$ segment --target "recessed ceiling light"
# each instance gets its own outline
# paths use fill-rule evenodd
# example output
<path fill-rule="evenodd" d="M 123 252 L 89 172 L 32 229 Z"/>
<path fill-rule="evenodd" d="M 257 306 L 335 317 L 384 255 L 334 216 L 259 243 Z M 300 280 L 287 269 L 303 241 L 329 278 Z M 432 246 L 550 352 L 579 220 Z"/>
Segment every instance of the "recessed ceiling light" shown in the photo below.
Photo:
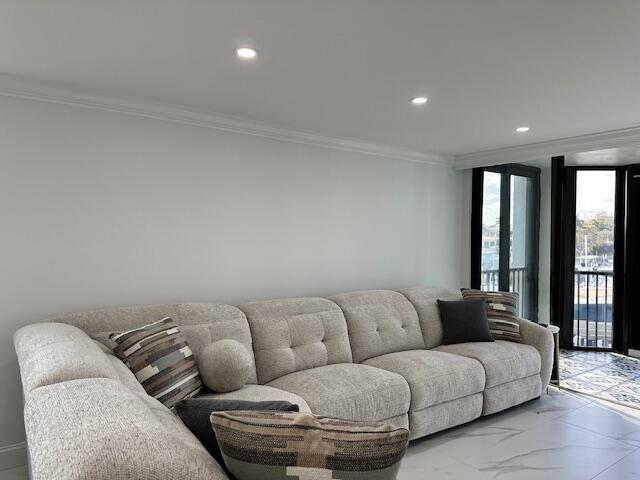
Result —
<path fill-rule="evenodd" d="M 520 133 L 524 133 L 529 131 L 530 129 L 530 127 L 526 126 L 522 126 L 517 128 L 516 127 L 516 132 Z"/>
<path fill-rule="evenodd" d="M 411 103 L 415 105 L 423 105 L 427 103 L 428 99 L 429 98 L 425 97 L 419 96 L 421 97 L 415 97 L 411 99 Z"/>
<path fill-rule="evenodd" d="M 255 49 L 247 47 L 243 47 L 236 49 L 236 54 L 239 58 L 244 59 L 252 59 L 256 57 L 257 53 Z"/>

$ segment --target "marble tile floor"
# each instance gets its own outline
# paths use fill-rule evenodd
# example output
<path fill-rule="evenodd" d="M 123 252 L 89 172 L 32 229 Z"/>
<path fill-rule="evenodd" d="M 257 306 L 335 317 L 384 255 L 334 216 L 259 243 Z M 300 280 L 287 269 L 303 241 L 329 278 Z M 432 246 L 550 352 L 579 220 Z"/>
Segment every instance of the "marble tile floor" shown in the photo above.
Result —
<path fill-rule="evenodd" d="M 550 387 L 549 394 L 520 406 L 411 443 L 398 476 L 398 480 L 438 480 L 443 479 L 480 480 L 493 479 L 506 480 L 543 479 L 547 480 L 588 480 L 640 480 L 640 410 L 629 408 Z M 22 480 L 27 478 L 25 467 L 0 472 L 0 480 Z"/>

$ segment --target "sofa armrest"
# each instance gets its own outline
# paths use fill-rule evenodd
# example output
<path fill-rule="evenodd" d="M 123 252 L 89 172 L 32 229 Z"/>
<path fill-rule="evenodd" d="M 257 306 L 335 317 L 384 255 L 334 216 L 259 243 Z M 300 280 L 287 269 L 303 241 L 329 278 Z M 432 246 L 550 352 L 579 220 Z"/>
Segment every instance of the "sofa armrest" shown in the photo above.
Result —
<path fill-rule="evenodd" d="M 23 387 L 25 396 L 34 389 L 40 387 L 66 381 L 87 378 L 107 378 L 119 380 L 119 375 L 109 358 L 86 333 L 76 327 L 66 324 L 49 322 L 32 324 L 19 329 L 14 335 L 14 344 L 18 359 Z"/>
<path fill-rule="evenodd" d="M 154 480 L 162 478 L 176 480 L 222 480 L 228 478 L 220 467 L 179 419 L 155 399 L 122 387 L 118 381 L 102 378 L 90 378 L 63 382 L 37 388 L 30 393 L 25 404 L 25 423 L 33 480 L 120 480 L 129 479 Z"/>
<path fill-rule="evenodd" d="M 551 375 L 554 359 L 554 343 L 553 334 L 546 328 L 540 325 L 525 319 L 518 319 L 520 327 L 520 332 L 523 338 L 524 343 L 532 346 L 538 350 L 541 358 L 541 369 L 540 373 L 542 384 L 542 390 L 544 391 L 549 383 Z"/>

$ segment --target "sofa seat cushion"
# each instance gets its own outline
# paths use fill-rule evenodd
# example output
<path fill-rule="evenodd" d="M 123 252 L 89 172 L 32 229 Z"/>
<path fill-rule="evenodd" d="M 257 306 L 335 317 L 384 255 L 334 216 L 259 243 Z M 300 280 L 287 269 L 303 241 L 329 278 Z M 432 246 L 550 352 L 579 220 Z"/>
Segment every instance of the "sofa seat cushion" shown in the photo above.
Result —
<path fill-rule="evenodd" d="M 366 365 L 356 364 L 334 364 L 288 374 L 269 383 L 269 385 L 295 394 L 304 398 L 314 414 L 354 421 L 377 421 L 384 420 L 407 413 L 410 405 L 410 392 L 408 384 L 401 375 Z"/>
<path fill-rule="evenodd" d="M 221 400 L 252 401 L 286 401 L 299 406 L 299 412 L 312 412 L 303 398 L 288 391 L 265 385 L 252 385 L 245 385 L 242 389 L 230 392 L 222 393 L 216 393 L 212 392 L 199 395 L 197 398 L 201 398 Z"/>
<path fill-rule="evenodd" d="M 489 388 L 540 373 L 541 361 L 538 351 L 533 346 L 500 340 L 491 343 L 483 342 L 474 342 L 439 346 L 434 350 L 450 353 L 475 359 L 483 365 L 486 376 L 486 383 L 485 388 Z"/>
<path fill-rule="evenodd" d="M 366 360 L 364 364 L 378 368 L 401 375 L 408 383 L 411 393 L 410 411 L 414 411 L 477 393 L 482 392 L 485 385 L 485 373 L 481 364 L 474 359 L 449 353 L 422 349 L 388 354 Z"/>

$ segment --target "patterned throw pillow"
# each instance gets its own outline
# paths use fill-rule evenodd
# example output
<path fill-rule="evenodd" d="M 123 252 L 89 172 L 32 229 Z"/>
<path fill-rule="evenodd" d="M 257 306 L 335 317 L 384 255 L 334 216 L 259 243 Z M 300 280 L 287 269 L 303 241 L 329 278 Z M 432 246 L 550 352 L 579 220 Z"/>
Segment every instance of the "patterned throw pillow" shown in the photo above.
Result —
<path fill-rule="evenodd" d="M 522 343 L 519 324 L 517 320 L 518 294 L 514 292 L 503 292 L 483 291 L 472 289 L 463 289 L 462 294 L 464 299 L 485 299 L 487 307 L 487 316 L 491 333 L 495 340 L 505 340 Z"/>
<path fill-rule="evenodd" d="M 110 338 L 118 345 L 114 348 L 115 355 L 123 361 L 133 373 L 149 395 L 157 399 L 170 409 L 180 400 L 196 395 L 202 390 L 202 383 L 198 368 L 188 344 L 171 318 L 167 317 L 153 323 L 124 332 L 111 334 Z"/>
<path fill-rule="evenodd" d="M 238 411 L 234 412 L 219 412 L 211 414 L 211 420 L 227 469 L 239 480 L 268 480 L 311 479 L 389 480 L 395 479 L 408 442 L 409 430 L 382 423 L 370 423 L 345 421 L 303 413 Z"/>

